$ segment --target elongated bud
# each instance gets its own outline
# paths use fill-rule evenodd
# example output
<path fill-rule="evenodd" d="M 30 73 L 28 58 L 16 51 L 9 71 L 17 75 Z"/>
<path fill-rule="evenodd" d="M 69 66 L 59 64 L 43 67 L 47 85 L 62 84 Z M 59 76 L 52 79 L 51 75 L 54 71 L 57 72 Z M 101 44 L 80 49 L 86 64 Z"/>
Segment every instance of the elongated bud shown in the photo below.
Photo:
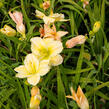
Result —
<path fill-rule="evenodd" d="M 39 104 L 40 106 L 41 97 L 39 88 L 36 86 L 32 88 L 31 91 L 31 96 L 30 105 L 30 109 L 40 109 L 40 108 Z"/>
<path fill-rule="evenodd" d="M 12 19 L 16 24 L 16 27 L 17 31 L 24 37 L 21 39 L 25 39 L 25 27 L 23 23 L 23 16 L 21 12 L 16 11 L 12 13 L 9 11 L 9 14 Z"/>
<path fill-rule="evenodd" d="M 5 25 L 1 30 L 0 28 L 0 32 L 8 36 L 15 36 L 16 35 L 16 31 L 14 29 L 7 25 Z"/>
<path fill-rule="evenodd" d="M 87 38 L 86 36 L 80 35 L 78 36 L 77 36 L 71 39 L 66 42 L 66 46 L 67 48 L 71 48 L 77 45 L 77 44 L 81 44 L 85 43 L 85 42 Z"/>
<path fill-rule="evenodd" d="M 16 25 L 16 28 L 19 33 L 23 36 L 24 39 L 25 37 L 25 28 L 24 24 L 19 24 L 21 25 Z"/>
<path fill-rule="evenodd" d="M 93 30 L 91 30 L 95 33 L 98 32 L 101 26 L 101 22 L 99 21 L 95 22 L 95 23 L 93 27 Z"/>

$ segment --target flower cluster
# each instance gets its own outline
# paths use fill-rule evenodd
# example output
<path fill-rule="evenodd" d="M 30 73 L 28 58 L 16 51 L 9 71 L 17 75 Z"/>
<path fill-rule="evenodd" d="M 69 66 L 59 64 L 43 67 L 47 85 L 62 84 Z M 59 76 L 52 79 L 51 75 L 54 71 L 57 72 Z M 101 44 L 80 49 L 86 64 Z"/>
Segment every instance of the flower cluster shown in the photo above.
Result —
<path fill-rule="evenodd" d="M 27 82 L 33 86 L 33 87 L 31 90 L 31 96 L 30 105 L 30 109 L 40 109 L 40 105 L 41 97 L 39 88 L 36 85 L 40 82 L 40 78 L 47 74 L 53 66 L 57 66 L 63 63 L 63 58 L 60 53 L 62 52 L 63 48 L 62 40 L 61 38 L 69 33 L 66 31 L 57 31 L 56 28 L 55 22 L 62 21 L 69 21 L 69 19 L 65 19 L 64 16 L 64 14 L 60 13 L 53 13 L 53 10 L 50 11 L 50 15 L 46 15 L 40 11 L 38 10 L 35 11 L 37 17 L 43 20 L 44 24 L 39 30 L 40 34 L 40 38 L 39 36 L 31 38 L 30 40 L 31 44 L 31 53 L 26 56 L 24 60 L 24 64 L 17 67 L 14 70 L 17 72 L 16 77 L 21 78 L 27 78 Z M 10 11 L 9 10 L 9 14 L 12 19 L 16 24 L 16 30 L 23 36 L 19 39 L 22 40 L 26 40 L 26 30 L 25 26 L 23 22 L 23 15 L 21 12 L 15 11 L 13 13 Z M 68 96 L 66 97 L 71 98 L 77 102 L 78 106 L 82 109 L 89 109 L 89 106 L 88 101 L 83 92 L 82 93 L 82 89 L 79 87 L 76 94 L 72 87 L 71 89 L 72 95 L 73 96 Z M 72 38 L 66 41 L 66 47 L 69 48 L 75 47 L 78 44 L 84 44 L 87 38 L 87 37 L 83 35 L 79 35 L 77 36 Z M 9 36 L 14 36 L 16 35 L 16 31 L 14 29 L 7 25 L 5 25 L 0 31 L 1 32 L 6 35 Z M 100 27 L 100 23 L 99 21 L 94 24 L 92 31 L 90 31 L 89 35 L 92 35 L 99 31 Z M 44 0 L 44 1 L 40 7 L 42 7 L 44 10 L 45 12 L 50 6 L 50 0 Z M 89 4 L 89 0 L 80 0 L 83 2 L 83 6 L 85 9 L 85 6 Z M 88 55 L 86 58 L 88 57 L 89 61 L 90 59 L 90 55 Z M 88 54 L 83 54 L 86 55 Z"/>

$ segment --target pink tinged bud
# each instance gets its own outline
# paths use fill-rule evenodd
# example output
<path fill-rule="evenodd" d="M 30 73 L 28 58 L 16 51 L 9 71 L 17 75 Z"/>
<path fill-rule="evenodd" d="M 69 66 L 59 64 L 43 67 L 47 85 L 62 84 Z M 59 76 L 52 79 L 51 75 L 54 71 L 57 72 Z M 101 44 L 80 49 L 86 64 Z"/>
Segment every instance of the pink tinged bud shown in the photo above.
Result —
<path fill-rule="evenodd" d="M 21 12 L 16 11 L 12 13 L 10 11 L 9 14 L 13 21 L 18 25 L 22 24 L 23 22 L 23 16 Z"/>
<path fill-rule="evenodd" d="M 85 43 L 86 39 L 86 37 L 82 35 L 78 35 L 80 36 L 77 36 L 71 39 L 66 42 L 66 46 L 67 48 L 71 48 L 77 45 L 77 44 L 81 44 Z"/>
<path fill-rule="evenodd" d="M 19 33 L 23 35 L 23 38 L 25 38 L 25 27 L 23 23 L 23 16 L 21 12 L 16 11 L 12 13 L 10 11 L 9 14 L 12 19 L 16 24 L 16 28 Z"/>

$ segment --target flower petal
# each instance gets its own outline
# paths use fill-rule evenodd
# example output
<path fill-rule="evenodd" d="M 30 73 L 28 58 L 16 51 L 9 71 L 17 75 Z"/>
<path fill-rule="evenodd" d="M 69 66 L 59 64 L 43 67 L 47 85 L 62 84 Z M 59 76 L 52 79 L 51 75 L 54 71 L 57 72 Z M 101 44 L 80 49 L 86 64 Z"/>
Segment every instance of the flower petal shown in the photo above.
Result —
<path fill-rule="evenodd" d="M 59 40 L 60 40 L 61 37 L 66 35 L 67 34 L 69 33 L 65 31 L 58 31 L 56 36 L 58 37 L 56 37 L 58 41 Z"/>
<path fill-rule="evenodd" d="M 51 25 L 50 24 L 55 22 L 55 19 L 47 16 L 44 16 L 43 19 L 45 24 Z"/>
<path fill-rule="evenodd" d="M 29 73 L 28 72 L 25 66 L 23 65 L 20 66 L 15 68 L 14 70 L 19 73 L 16 74 L 16 77 L 23 78 L 31 76 L 27 74 Z"/>
<path fill-rule="evenodd" d="M 31 38 L 31 40 L 30 40 L 32 44 L 31 43 L 31 48 L 32 52 L 36 55 L 40 55 L 39 52 L 40 54 L 40 49 L 43 48 L 47 47 L 46 46 L 42 38 L 38 37 L 33 37 L 35 38 Z"/>
<path fill-rule="evenodd" d="M 30 83 L 30 84 L 35 86 L 37 83 L 38 85 L 38 83 L 40 80 L 40 75 L 32 75 L 32 76 L 27 78 L 28 83 Z"/>
<path fill-rule="evenodd" d="M 45 61 L 41 61 L 40 64 L 38 74 L 41 76 L 43 76 L 49 72 L 50 68 L 48 65 L 49 64 L 49 60 L 43 60 Z"/>
<path fill-rule="evenodd" d="M 40 11 L 36 10 L 35 13 L 36 13 L 36 17 L 37 17 L 41 19 L 44 19 L 42 18 L 46 15 Z"/>
<path fill-rule="evenodd" d="M 63 51 L 63 46 L 61 41 L 52 40 L 54 39 L 52 38 L 47 38 L 45 39 L 44 40 L 44 41 L 48 47 L 48 48 L 51 52 L 51 56 L 55 56 L 60 53 L 61 53 L 62 49 Z"/>
<path fill-rule="evenodd" d="M 28 54 L 25 59 L 24 62 L 26 68 L 30 74 L 36 73 L 38 69 L 39 65 L 39 61 L 36 56 L 32 54 Z"/>
<path fill-rule="evenodd" d="M 57 55 L 53 57 L 52 57 L 50 61 L 50 65 L 54 66 L 58 66 L 58 65 L 62 64 L 63 60 L 62 56 L 61 55 Z"/>

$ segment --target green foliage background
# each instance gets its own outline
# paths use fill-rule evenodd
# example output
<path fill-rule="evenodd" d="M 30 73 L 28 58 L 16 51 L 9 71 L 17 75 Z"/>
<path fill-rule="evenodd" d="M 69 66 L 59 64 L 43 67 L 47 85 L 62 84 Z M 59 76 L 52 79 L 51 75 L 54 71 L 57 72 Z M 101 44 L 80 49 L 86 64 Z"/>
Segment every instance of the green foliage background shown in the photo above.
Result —
<path fill-rule="evenodd" d="M 76 91 L 78 85 L 80 85 L 88 99 L 90 105 L 90 109 L 109 109 L 109 45 L 108 41 L 109 25 L 109 0 L 90 0 L 90 5 L 87 6 L 85 11 L 82 7 L 82 3 L 78 0 L 51 0 L 51 10 L 53 7 L 54 13 L 64 13 L 67 19 L 71 20 L 68 22 L 57 22 L 56 24 L 57 30 L 64 30 L 69 32 L 69 34 L 62 38 L 63 44 L 65 49 L 63 50 L 62 55 L 64 56 L 64 60 L 63 64 L 57 67 L 53 67 L 51 71 L 47 75 L 42 78 L 42 81 L 38 85 L 41 90 L 42 99 L 41 104 L 41 109 L 78 109 L 77 103 L 72 100 L 65 97 L 66 95 L 70 95 L 70 86 L 73 86 Z M 8 13 L 9 9 L 14 10 L 22 11 L 24 18 L 24 22 L 26 26 L 26 34 L 27 40 L 23 41 L 18 40 L 19 34 L 15 37 L 8 37 L 1 33 L 0 34 L 0 109 L 28 109 L 30 100 L 30 92 L 31 86 L 26 83 L 26 79 L 19 79 L 15 77 L 16 72 L 13 69 L 23 63 L 23 61 L 26 55 L 31 52 L 30 47 L 30 38 L 32 37 L 39 36 L 39 30 L 41 23 L 43 26 L 43 21 L 35 17 L 35 8 L 45 13 L 44 10 L 39 7 L 39 4 L 42 3 L 42 0 L 0 0 L 0 28 L 7 24 L 15 28 L 15 24 L 9 16 Z M 76 47 L 69 49 L 65 48 L 65 43 L 68 39 L 80 34 L 87 35 L 91 29 L 92 31 L 93 25 L 96 21 L 101 21 L 101 27 L 99 31 L 95 35 L 95 39 L 93 44 L 90 44 L 90 40 L 88 39 L 85 44 L 76 46 Z M 87 53 L 91 55 L 91 61 L 87 60 L 84 56 L 84 53 Z M 50 9 L 45 12 L 49 15 Z"/>

